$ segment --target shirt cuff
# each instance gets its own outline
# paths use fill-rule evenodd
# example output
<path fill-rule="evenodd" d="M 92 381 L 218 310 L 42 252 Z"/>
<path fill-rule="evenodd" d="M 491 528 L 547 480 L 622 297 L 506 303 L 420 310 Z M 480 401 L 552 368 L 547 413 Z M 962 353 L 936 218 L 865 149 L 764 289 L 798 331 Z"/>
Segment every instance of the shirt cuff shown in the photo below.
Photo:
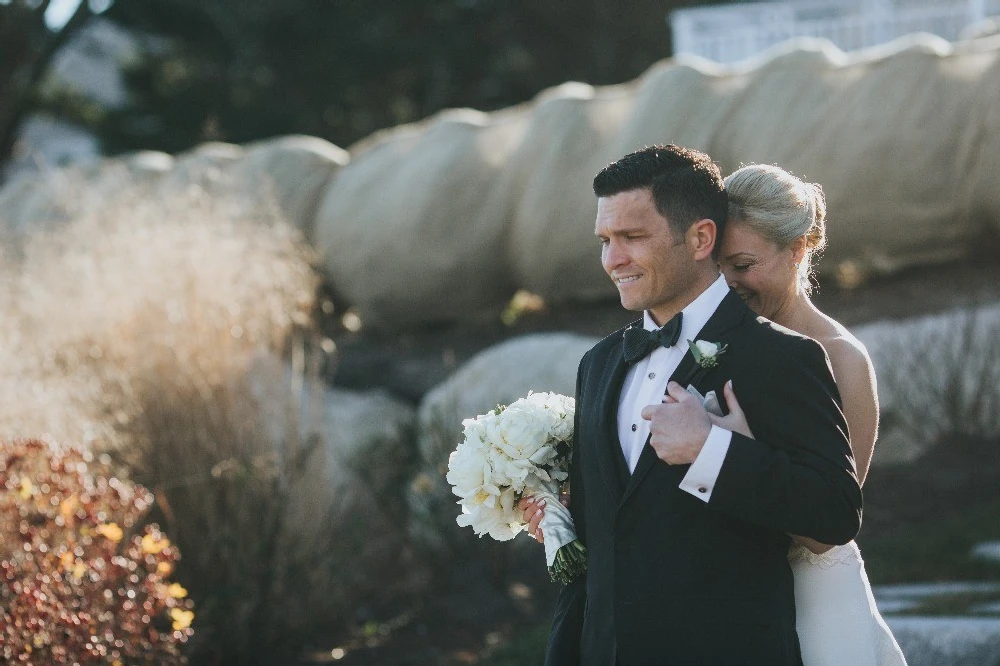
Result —
<path fill-rule="evenodd" d="M 713 425 L 701 451 L 680 483 L 679 488 L 705 502 L 709 502 L 730 445 L 732 436 L 731 432 Z"/>

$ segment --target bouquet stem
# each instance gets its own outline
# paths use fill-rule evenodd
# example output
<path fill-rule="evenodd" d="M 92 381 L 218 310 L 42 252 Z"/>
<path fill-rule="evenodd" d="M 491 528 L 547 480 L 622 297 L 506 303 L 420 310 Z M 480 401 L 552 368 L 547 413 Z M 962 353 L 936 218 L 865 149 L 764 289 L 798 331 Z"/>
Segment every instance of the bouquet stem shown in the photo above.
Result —
<path fill-rule="evenodd" d="M 564 584 L 568 584 L 587 570 L 586 547 L 576 538 L 570 543 L 563 546 L 557 551 L 555 559 L 552 565 L 547 568 L 552 581 Z"/>

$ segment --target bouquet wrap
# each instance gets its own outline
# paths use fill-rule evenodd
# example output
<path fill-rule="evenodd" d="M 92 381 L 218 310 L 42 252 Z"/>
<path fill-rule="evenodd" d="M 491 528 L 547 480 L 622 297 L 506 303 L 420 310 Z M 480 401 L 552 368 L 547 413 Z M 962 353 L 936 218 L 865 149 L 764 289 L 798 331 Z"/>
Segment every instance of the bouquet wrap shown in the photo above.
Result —
<path fill-rule="evenodd" d="M 547 567 L 552 567 L 555 561 L 558 550 L 563 546 L 570 544 L 577 539 L 575 528 L 570 512 L 559 500 L 557 496 L 548 490 L 544 490 L 536 493 L 534 497 L 538 500 L 544 499 L 546 503 L 543 517 L 539 524 L 542 530 L 544 538 L 543 544 L 545 551 Z"/>

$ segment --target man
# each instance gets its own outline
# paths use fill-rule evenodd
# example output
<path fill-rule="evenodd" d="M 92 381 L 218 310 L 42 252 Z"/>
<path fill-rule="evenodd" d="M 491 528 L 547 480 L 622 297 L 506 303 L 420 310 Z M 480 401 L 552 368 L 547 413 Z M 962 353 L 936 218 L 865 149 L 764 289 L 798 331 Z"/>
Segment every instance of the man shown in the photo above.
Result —
<path fill-rule="evenodd" d="M 727 217 L 727 202 L 718 168 L 704 153 L 671 145 L 650 147 L 626 156 L 602 170 L 593 181 L 598 207 L 595 233 L 601 241 L 603 266 L 618 288 L 623 307 L 644 313 L 642 319 L 602 340 L 583 357 L 578 374 L 570 504 L 577 531 L 588 550 L 588 574 L 561 590 L 545 662 L 550 666 L 743 665 L 800 665 L 791 575 L 786 558 L 792 533 L 830 544 L 848 543 L 860 527 L 861 499 L 839 395 L 821 345 L 755 316 L 719 274 L 714 254 Z M 700 401 L 687 387 L 722 396 L 731 380 L 755 439 L 712 424 Z M 689 349 L 689 341 L 702 343 L 699 362 Z"/>

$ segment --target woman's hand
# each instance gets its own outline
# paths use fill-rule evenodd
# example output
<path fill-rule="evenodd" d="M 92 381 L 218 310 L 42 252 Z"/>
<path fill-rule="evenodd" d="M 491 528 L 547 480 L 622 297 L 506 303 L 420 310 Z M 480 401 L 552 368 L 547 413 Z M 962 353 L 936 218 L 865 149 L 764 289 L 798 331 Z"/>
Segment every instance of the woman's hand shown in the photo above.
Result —
<path fill-rule="evenodd" d="M 545 499 L 539 499 L 536 503 L 535 498 L 529 496 L 523 498 L 519 501 L 517 506 L 522 512 L 522 518 L 527 524 L 527 532 L 540 543 L 544 542 L 544 536 L 539 524 L 544 515 Z M 560 502 L 568 508 L 569 504 L 568 499 L 565 495 L 560 495 Z"/>
<path fill-rule="evenodd" d="M 722 417 L 709 413 L 709 417 L 713 425 L 717 426 L 724 429 L 741 434 L 749 438 L 754 439 L 753 435 L 748 424 L 744 413 L 739 404 L 732 386 L 732 380 L 726 382 L 723 390 L 725 399 L 729 410 L 729 414 Z"/>

